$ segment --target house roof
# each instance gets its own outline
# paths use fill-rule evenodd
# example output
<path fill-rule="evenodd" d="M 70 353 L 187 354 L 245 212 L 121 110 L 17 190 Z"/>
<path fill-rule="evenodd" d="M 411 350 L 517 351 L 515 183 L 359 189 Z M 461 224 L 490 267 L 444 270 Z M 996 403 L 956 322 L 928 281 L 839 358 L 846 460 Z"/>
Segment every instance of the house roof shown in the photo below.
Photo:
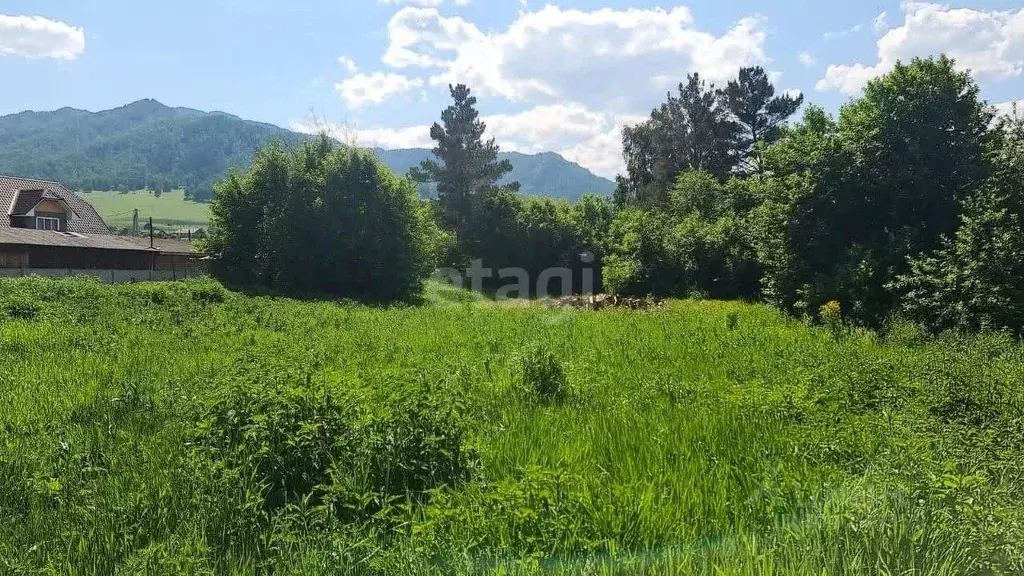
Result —
<path fill-rule="evenodd" d="M 94 235 L 110 235 L 109 230 L 93 207 L 59 183 L 40 180 L 0 176 L 0 230 L 11 229 L 10 216 L 27 213 L 41 200 L 48 197 L 63 201 L 76 215 L 67 221 L 67 230 L 74 233 Z M 31 206 L 23 207 L 31 201 Z"/>
<path fill-rule="evenodd" d="M 179 254 L 192 254 L 198 252 L 190 243 L 184 240 L 165 238 L 153 238 L 153 244 L 154 248 L 164 253 Z M 134 237 L 126 237 L 124 239 L 137 245 L 148 248 L 150 244 L 150 240 L 148 236 Z"/>
<path fill-rule="evenodd" d="M 25 189 L 16 193 L 13 206 L 10 212 L 11 216 L 28 214 L 43 198 L 46 194 L 46 191 L 41 189 L 35 190 Z"/>
<path fill-rule="evenodd" d="M 92 235 L 85 235 L 78 233 L 68 233 L 49 230 L 41 230 L 6 227 L 0 226 L 0 245 L 10 244 L 19 245 L 104 249 L 140 251 L 151 251 L 147 246 L 142 246 L 128 241 L 121 237 L 108 234 Z"/>

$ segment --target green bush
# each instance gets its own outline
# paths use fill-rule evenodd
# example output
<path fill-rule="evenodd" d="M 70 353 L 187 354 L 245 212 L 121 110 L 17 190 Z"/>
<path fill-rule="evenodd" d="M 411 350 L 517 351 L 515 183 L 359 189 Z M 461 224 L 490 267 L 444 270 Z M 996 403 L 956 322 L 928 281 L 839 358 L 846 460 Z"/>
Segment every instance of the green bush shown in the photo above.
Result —
<path fill-rule="evenodd" d="M 242 469 L 247 473 L 256 475 L 266 486 L 265 502 L 269 508 L 275 509 L 313 494 L 314 489 L 329 482 L 333 466 L 351 459 L 356 449 L 355 426 L 356 414 L 353 406 L 327 393 L 322 393 L 297 385 L 283 385 L 261 386 L 249 384 L 235 384 L 220 392 L 219 398 L 208 407 L 197 428 L 195 442 L 229 467 Z"/>
<path fill-rule="evenodd" d="M 290 150 L 276 143 L 259 152 L 247 172 L 230 174 L 216 189 L 211 209 L 213 234 L 206 240 L 205 250 L 217 256 L 213 270 L 216 275 L 231 282 L 296 294 L 327 294 L 376 301 L 408 299 L 420 294 L 423 280 L 432 272 L 436 257 L 429 252 L 444 244 L 429 211 L 422 209 L 414 183 L 391 173 L 371 153 L 337 145 L 325 136 Z"/>
<path fill-rule="evenodd" d="M 263 501 L 268 510 L 279 510 L 289 505 L 310 501 L 324 505 L 343 520 L 364 519 L 391 504 L 396 498 L 417 500 L 437 487 L 457 484 L 468 477 L 473 466 L 472 451 L 465 447 L 460 401 L 418 385 L 397 383 L 392 395 L 376 397 L 371 401 L 323 391 L 291 373 L 239 379 L 223 387 L 204 411 L 195 430 L 194 446 L 223 467 L 257 479 L 264 486 Z M 379 402 L 388 407 L 384 411 L 372 407 Z"/>
<path fill-rule="evenodd" d="M 520 383 L 522 388 L 539 397 L 542 401 L 558 403 L 564 401 L 568 393 L 568 387 L 565 374 L 561 364 L 555 355 L 542 344 L 534 344 L 524 349 L 520 356 L 521 379 Z"/>
<path fill-rule="evenodd" d="M 5 299 L 4 304 L 4 308 L 8 317 L 12 319 L 30 320 L 35 319 L 42 309 L 40 303 L 31 297 L 21 294 L 13 294 Z"/>
<path fill-rule="evenodd" d="M 670 222 L 665 215 L 652 211 L 633 208 L 628 208 L 617 213 L 610 226 L 608 254 L 604 261 L 603 273 L 604 283 L 609 292 L 624 295 L 673 294 L 679 292 L 681 272 L 674 264 L 666 247 L 666 242 L 670 232 Z"/>

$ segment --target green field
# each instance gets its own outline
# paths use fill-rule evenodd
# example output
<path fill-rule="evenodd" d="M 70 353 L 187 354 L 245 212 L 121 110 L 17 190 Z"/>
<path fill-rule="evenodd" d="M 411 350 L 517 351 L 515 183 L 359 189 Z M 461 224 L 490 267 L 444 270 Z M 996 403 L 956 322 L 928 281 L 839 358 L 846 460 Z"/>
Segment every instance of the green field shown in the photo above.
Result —
<path fill-rule="evenodd" d="M 164 193 L 158 198 L 151 191 L 139 191 L 123 193 L 115 191 L 97 191 L 84 193 L 80 196 L 93 206 L 108 225 L 118 228 L 128 228 L 132 227 L 133 210 L 139 209 L 140 229 L 152 217 L 156 228 L 172 231 L 202 228 L 208 227 L 209 215 L 209 204 L 192 202 L 185 199 L 183 190 L 175 190 Z"/>
<path fill-rule="evenodd" d="M 208 281 L 107 286 L 84 281 L 23 279 L 0 281 L 0 573 L 150 574 L 269 573 L 314 574 L 998 574 L 1024 571 L 1024 447 L 1021 415 L 1024 354 L 1020 343 L 1001 335 L 925 337 L 911 326 L 896 326 L 886 336 L 809 327 L 760 305 L 674 300 L 663 309 L 640 312 L 550 310 L 539 304 L 498 304 L 432 284 L 423 305 L 386 308 L 241 295 Z"/>

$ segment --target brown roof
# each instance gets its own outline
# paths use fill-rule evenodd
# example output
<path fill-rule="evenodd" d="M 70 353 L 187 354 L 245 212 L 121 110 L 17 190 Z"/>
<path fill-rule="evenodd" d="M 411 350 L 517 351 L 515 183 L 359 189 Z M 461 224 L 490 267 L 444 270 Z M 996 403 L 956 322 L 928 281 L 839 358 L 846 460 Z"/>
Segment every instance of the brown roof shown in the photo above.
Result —
<path fill-rule="evenodd" d="M 108 234 L 88 235 L 60 232 L 49 230 L 41 230 L 5 227 L 0 226 L 0 245 L 6 244 L 82 248 L 107 249 L 141 251 L 149 251 L 148 244 L 144 247 L 128 241 L 124 238 Z"/>
<path fill-rule="evenodd" d="M 53 197 L 61 200 L 69 206 L 76 216 L 67 221 L 67 231 L 81 234 L 98 235 L 110 235 L 109 230 L 93 207 L 59 183 L 39 180 L 0 176 L 0 230 L 11 228 L 10 215 L 28 212 L 42 197 Z M 21 213 L 16 211 L 38 194 L 39 196 L 35 202 Z"/>
<path fill-rule="evenodd" d="M 155 249 L 165 253 L 182 254 L 187 254 L 198 253 L 188 241 L 175 239 L 169 239 L 153 238 L 153 244 Z M 148 248 L 150 244 L 150 240 L 148 236 L 136 237 L 128 237 L 126 235 L 123 239 L 143 247 Z"/>
<path fill-rule="evenodd" d="M 24 215 L 30 211 L 41 201 L 45 194 L 45 190 L 30 190 L 26 189 L 16 193 L 14 204 L 9 215 Z"/>

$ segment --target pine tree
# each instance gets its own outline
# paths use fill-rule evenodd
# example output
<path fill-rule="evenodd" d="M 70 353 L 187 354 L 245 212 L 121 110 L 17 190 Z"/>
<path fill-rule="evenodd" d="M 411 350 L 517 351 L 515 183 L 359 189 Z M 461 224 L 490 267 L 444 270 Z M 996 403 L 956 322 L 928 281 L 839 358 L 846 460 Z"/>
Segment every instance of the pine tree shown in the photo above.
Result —
<path fill-rule="evenodd" d="M 667 95 L 667 101 L 652 111 L 650 119 L 633 127 L 623 129 L 623 152 L 629 177 L 620 181 L 616 197 L 643 205 L 660 206 L 667 200 L 667 191 L 678 174 L 686 170 L 706 171 L 723 181 L 729 177 L 739 158 L 737 143 L 740 139 L 740 127 L 722 101 L 721 91 L 703 81 L 697 73 L 687 75 L 687 82 L 678 86 L 679 96 Z"/>
<path fill-rule="evenodd" d="M 740 165 L 746 173 L 761 173 L 762 169 L 759 149 L 764 145 L 772 144 L 781 137 L 781 128 L 785 121 L 797 111 L 803 102 L 803 94 L 793 97 L 785 94 L 775 97 L 775 89 L 763 68 L 758 66 L 741 68 L 737 80 L 730 81 L 722 93 L 724 104 L 742 127 L 742 135 L 739 140 L 738 147 L 742 154 Z"/>
<path fill-rule="evenodd" d="M 437 144 L 432 151 L 439 161 L 427 160 L 410 171 L 410 176 L 418 182 L 436 184 L 441 217 L 444 225 L 458 233 L 464 230 L 476 196 L 495 189 L 499 180 L 512 170 L 511 162 L 507 160 L 498 161 L 497 156 L 500 149 L 493 139 L 482 140 L 487 125 L 479 119 L 479 114 L 475 107 L 477 100 L 466 85 L 461 84 L 449 87 L 454 102 L 442 112 L 442 124 L 434 123 L 429 134 Z M 512 191 L 518 191 L 518 182 L 503 187 Z"/>

